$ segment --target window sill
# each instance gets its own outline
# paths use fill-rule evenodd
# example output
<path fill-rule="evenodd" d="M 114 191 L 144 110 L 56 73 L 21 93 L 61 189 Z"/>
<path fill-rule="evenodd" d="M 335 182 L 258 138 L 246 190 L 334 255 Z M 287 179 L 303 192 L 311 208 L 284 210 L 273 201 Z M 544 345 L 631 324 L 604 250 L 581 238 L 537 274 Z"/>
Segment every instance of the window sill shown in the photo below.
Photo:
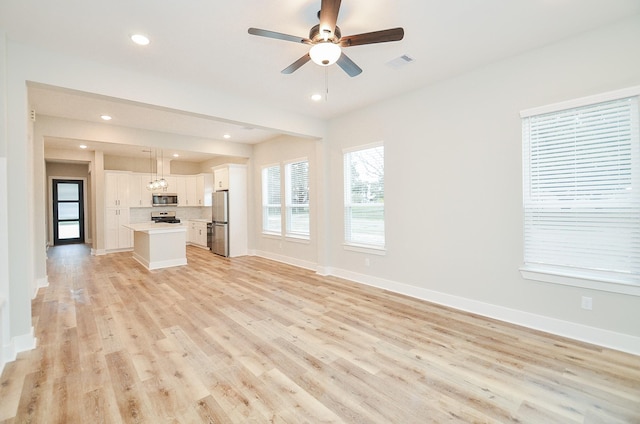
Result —
<path fill-rule="evenodd" d="M 300 236 L 294 235 L 288 234 L 290 235 L 285 235 L 285 237 L 286 241 L 287 241 L 304 244 L 310 244 L 310 240 L 308 236 Z"/>
<path fill-rule="evenodd" d="M 357 252 L 362 253 L 372 254 L 382 256 L 386 256 L 386 249 L 381 247 L 375 247 L 363 245 L 349 244 L 343 244 L 344 250 Z"/>
<path fill-rule="evenodd" d="M 538 267 L 526 265 L 520 268 L 520 273 L 524 279 L 583 288 L 622 294 L 636 296 L 640 296 L 640 285 L 630 277 L 629 280 L 613 278 L 611 276 L 583 275 L 578 274 L 570 275 L 570 272 L 554 269 L 549 269 L 545 267 Z"/>
<path fill-rule="evenodd" d="M 264 232 L 263 231 L 262 236 L 266 238 L 276 239 L 280 239 L 282 236 L 281 234 L 277 233 L 272 233 Z"/>

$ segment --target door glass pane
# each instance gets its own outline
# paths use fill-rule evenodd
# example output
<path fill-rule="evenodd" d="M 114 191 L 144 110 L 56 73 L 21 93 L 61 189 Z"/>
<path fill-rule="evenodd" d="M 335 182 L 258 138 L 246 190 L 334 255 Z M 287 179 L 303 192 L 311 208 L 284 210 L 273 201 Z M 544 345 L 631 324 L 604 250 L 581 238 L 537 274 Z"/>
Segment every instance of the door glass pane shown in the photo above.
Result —
<path fill-rule="evenodd" d="M 71 222 L 58 222 L 58 239 L 62 240 L 63 239 L 74 239 L 80 237 L 80 226 L 78 221 Z"/>
<path fill-rule="evenodd" d="M 58 193 L 57 193 L 59 201 L 75 201 L 79 200 L 79 185 L 74 183 L 73 184 L 69 183 L 57 183 L 57 189 Z"/>
<path fill-rule="evenodd" d="M 58 203 L 58 220 L 75 219 L 79 219 L 79 203 Z"/>

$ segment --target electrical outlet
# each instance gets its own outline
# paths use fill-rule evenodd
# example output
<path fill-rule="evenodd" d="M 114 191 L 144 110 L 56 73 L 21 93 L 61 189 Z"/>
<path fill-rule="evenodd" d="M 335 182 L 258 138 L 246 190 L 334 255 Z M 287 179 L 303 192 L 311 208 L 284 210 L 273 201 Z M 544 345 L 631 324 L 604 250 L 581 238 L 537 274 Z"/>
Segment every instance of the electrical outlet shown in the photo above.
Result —
<path fill-rule="evenodd" d="M 366 267 L 370 266 L 370 260 L 369 258 L 365 258 L 365 266 L 368 266 Z"/>
<path fill-rule="evenodd" d="M 592 298 L 590 297 L 582 296 L 581 301 L 581 305 L 582 309 L 588 310 L 592 310 Z"/>

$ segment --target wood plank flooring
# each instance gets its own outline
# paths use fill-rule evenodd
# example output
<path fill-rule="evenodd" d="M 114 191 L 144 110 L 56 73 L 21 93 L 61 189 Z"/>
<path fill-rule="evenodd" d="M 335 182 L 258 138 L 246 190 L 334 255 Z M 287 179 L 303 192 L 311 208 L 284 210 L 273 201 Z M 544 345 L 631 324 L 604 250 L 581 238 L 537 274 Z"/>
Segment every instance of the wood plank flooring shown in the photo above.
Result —
<path fill-rule="evenodd" d="M 255 257 L 227 259 L 189 246 L 187 266 L 149 272 L 135 262 L 127 252 L 92 258 L 84 245 L 51 248 L 48 261 L 49 287 L 42 289 L 33 301 L 33 319 L 39 347 L 19 355 L 17 361 L 7 364 L 0 380 L 0 423 L 505 423 L 640 423 L 640 358 L 491 320 L 339 279 L 318 276 L 313 272 Z"/>

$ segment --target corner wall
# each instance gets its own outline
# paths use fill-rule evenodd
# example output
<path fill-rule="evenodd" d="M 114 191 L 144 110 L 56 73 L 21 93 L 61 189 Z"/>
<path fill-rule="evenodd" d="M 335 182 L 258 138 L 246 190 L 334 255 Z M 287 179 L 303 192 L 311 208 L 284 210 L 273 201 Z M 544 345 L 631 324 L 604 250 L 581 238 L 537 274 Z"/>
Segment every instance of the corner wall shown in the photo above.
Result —
<path fill-rule="evenodd" d="M 518 269 L 523 264 L 522 167 L 520 110 L 640 84 L 640 26 L 640 16 L 518 56 L 331 120 L 327 139 L 328 161 L 326 168 L 329 187 L 342 187 L 342 172 L 329 172 L 342 169 L 342 149 L 383 140 L 385 144 L 385 216 L 387 251 L 384 257 L 343 250 L 342 190 L 329 191 L 327 198 L 330 208 L 330 262 L 335 275 L 551 332 L 640 354 L 640 297 L 523 280 Z M 593 297 L 593 311 L 581 310 L 580 301 L 582 295 Z"/>

